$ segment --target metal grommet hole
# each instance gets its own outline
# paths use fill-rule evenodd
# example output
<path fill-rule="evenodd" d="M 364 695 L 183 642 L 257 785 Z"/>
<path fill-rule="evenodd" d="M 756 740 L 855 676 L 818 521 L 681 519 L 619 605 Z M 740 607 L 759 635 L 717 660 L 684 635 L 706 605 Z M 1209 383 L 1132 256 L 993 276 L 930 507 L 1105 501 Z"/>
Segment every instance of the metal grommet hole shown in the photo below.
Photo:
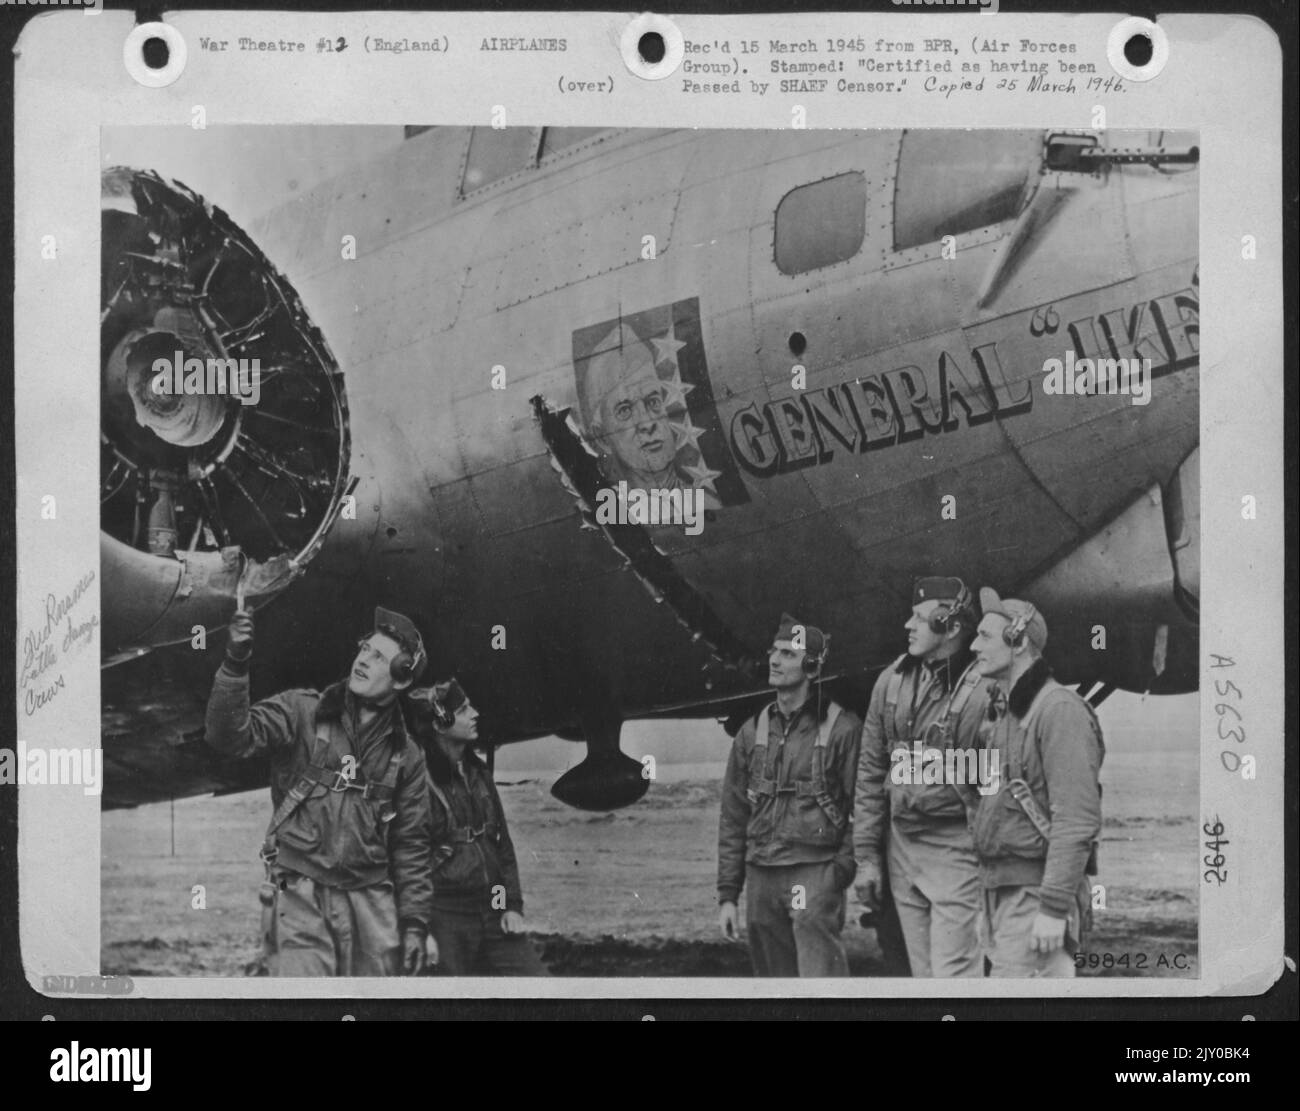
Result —
<path fill-rule="evenodd" d="M 152 88 L 164 87 L 175 82 L 184 70 L 187 60 L 187 48 L 184 38 L 173 26 L 160 22 L 150 22 L 136 25 L 127 36 L 123 49 L 124 65 L 131 77 L 140 84 Z"/>
<path fill-rule="evenodd" d="M 619 50 L 627 69 L 635 76 L 649 80 L 659 80 L 670 76 L 678 69 L 685 52 L 685 41 L 681 32 L 672 20 L 656 13 L 644 12 L 631 20 L 625 27 L 620 38 Z"/>
<path fill-rule="evenodd" d="M 662 35 L 656 31 L 650 31 L 641 35 L 638 41 L 638 52 L 641 58 L 649 65 L 655 65 L 662 61 L 666 53 L 666 47 Z"/>
<path fill-rule="evenodd" d="M 1135 82 L 1150 81 L 1161 73 L 1169 59 L 1169 45 L 1167 36 L 1157 23 L 1140 17 L 1128 17 L 1118 22 L 1110 31 L 1107 42 L 1107 57 L 1112 67 L 1121 78 Z"/>
<path fill-rule="evenodd" d="M 142 55 L 145 63 L 150 69 L 157 70 L 165 69 L 170 59 L 170 50 L 165 40 L 159 37 L 155 36 L 146 39 L 142 46 Z"/>
<path fill-rule="evenodd" d="M 1149 36 L 1142 34 L 1134 34 L 1125 42 L 1123 52 L 1126 60 L 1135 67 L 1144 67 L 1149 64 L 1153 56 L 1154 48 Z"/>

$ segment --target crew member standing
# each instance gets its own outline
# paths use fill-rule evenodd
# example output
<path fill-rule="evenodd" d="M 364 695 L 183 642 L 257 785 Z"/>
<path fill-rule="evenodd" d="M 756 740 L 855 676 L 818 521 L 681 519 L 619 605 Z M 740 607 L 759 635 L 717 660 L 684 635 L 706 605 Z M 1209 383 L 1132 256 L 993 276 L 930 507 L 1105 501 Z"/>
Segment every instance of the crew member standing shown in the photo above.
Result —
<path fill-rule="evenodd" d="M 276 976 L 379 976 L 422 971 L 431 905 L 426 774 L 421 750 L 408 735 L 396 700 L 424 668 L 425 650 L 415 625 L 403 615 L 377 608 L 374 630 L 361 641 L 348 678 L 321 691 L 292 689 L 249 706 L 249 667 L 253 638 L 252 613 L 238 610 L 230 624 L 225 661 L 217 672 L 207 708 L 205 741 L 218 751 L 235 758 L 269 754 L 273 813 L 262 852 L 267 874 L 260 892 L 267 971 Z"/>
<path fill-rule="evenodd" d="M 451 975 L 539 976 L 549 974 L 524 931 L 523 902 L 516 856 L 503 807 L 489 769 L 471 748 L 478 739 L 478 713 L 455 678 L 412 693 L 418 733 L 424 746 L 429 778 L 433 890 L 432 932 L 437 943 L 439 971 Z"/>
<path fill-rule="evenodd" d="M 995 700 L 996 717 L 984 743 L 999 756 L 1002 771 L 1000 791 L 982 797 L 974 814 L 974 837 L 983 888 L 983 904 L 993 977 L 1074 977 L 1073 953 L 1079 949 L 1091 907 L 1089 872 L 1095 871 L 1095 849 L 1101 826 L 1100 770 L 1105 751 L 1101 729 L 1091 706 L 1080 695 L 1056 682 L 1041 655 L 1048 639 L 1046 621 L 1030 602 L 1001 598 L 986 587 L 979 592 L 984 615 L 973 646 L 981 673 L 996 681 L 1001 696 Z"/>
<path fill-rule="evenodd" d="M 778 697 L 742 726 L 734 739 L 723 783 L 719 830 L 718 898 L 722 933 L 730 939 L 739 936 L 737 900 L 742 887 L 746 890 L 746 924 L 753 969 L 757 976 L 794 977 L 846 976 L 849 968 L 841 936 L 845 915 L 845 890 L 854 878 L 852 811 L 860 735 L 860 719 L 825 696 L 819 681 L 826 659 L 828 638 L 818 628 L 800 625 L 784 614 L 769 653 L 769 683 Z"/>
<path fill-rule="evenodd" d="M 914 758 L 929 751 L 940 756 L 953 749 L 975 750 L 980 726 L 986 717 L 990 683 L 975 669 L 969 647 L 976 628 L 973 597 L 960 578 L 928 577 L 915 581 L 912 613 L 904 627 L 908 633 L 908 651 L 882 672 L 875 685 L 864 725 L 857 786 L 855 847 L 859 861 L 858 896 L 868 908 L 878 908 L 886 869 L 914 977 L 980 977 L 984 972 L 977 924 L 981 901 L 978 869 L 961 786 L 933 779 Z"/>

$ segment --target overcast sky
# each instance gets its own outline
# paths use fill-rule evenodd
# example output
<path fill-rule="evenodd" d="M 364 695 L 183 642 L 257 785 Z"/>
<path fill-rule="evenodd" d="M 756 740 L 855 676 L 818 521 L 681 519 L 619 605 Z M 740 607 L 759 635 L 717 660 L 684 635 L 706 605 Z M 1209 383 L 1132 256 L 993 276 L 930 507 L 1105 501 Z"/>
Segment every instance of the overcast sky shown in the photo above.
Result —
<path fill-rule="evenodd" d="M 1198 745 L 1199 697 L 1196 693 L 1174 696 L 1144 696 L 1117 691 L 1102 704 L 1099 713 L 1107 752 L 1112 754 L 1151 751 L 1196 751 Z M 697 721 L 646 721 L 626 723 L 622 735 L 622 751 L 636 760 L 650 753 L 666 763 L 701 763 L 725 761 L 731 743 L 720 723 Z M 578 763 L 585 754 L 585 745 L 552 738 L 512 745 L 497 754 L 497 768 L 502 774 L 560 770 Z"/>
<path fill-rule="evenodd" d="M 320 182 L 403 142 L 404 130 L 399 126 L 210 126 L 202 130 L 183 126 L 105 128 L 101 143 L 103 166 L 123 165 L 138 169 L 150 169 L 185 185 L 224 210 L 241 226 Z"/>

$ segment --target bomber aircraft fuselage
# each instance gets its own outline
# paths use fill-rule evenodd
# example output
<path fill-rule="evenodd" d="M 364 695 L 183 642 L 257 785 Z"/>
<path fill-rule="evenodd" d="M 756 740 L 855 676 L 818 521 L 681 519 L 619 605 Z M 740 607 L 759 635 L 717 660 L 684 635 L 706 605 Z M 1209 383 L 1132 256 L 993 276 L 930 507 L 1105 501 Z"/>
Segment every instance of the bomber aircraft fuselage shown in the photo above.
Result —
<path fill-rule="evenodd" d="M 499 740 L 582 734 L 591 746 L 590 777 L 570 780 L 569 802 L 611 806 L 641 793 L 616 744 L 625 718 L 725 713 L 763 691 L 765 647 L 783 610 L 831 634 L 830 673 L 853 684 L 897 655 L 914 576 L 938 572 L 1031 598 L 1049 615 L 1052 664 L 1071 682 L 1170 692 L 1195 688 L 1199 397 L 1196 168 L 1069 158 L 1072 143 L 1122 144 L 1035 132 L 618 131 L 436 128 L 276 209 L 246 233 L 253 250 L 222 262 L 216 239 L 176 228 L 204 213 L 155 178 L 117 177 L 118 211 L 166 227 L 191 275 L 176 294 L 111 298 L 112 241 L 143 251 L 139 230 L 106 236 L 106 357 L 105 690 L 110 802 L 166 797 L 150 767 L 212 790 L 221 777 L 167 750 L 190 750 L 222 639 L 193 650 L 194 623 L 224 625 L 241 590 L 256 608 L 256 692 L 337 679 L 377 603 L 411 614 L 424 629 L 435 672 L 460 674 Z M 174 418 L 125 404 L 139 365 L 179 337 L 197 355 L 266 356 L 260 403 Z M 138 723 L 131 700 L 163 678 L 186 708 L 154 721 L 154 758 L 112 761 Z M 701 510 L 697 528 L 597 512 L 619 483 L 623 492 L 650 491 Z M 268 295 L 260 318 L 221 275 L 256 270 L 259 248 L 302 304 Z M 123 491 L 145 489 L 146 509 L 130 511 Z"/>

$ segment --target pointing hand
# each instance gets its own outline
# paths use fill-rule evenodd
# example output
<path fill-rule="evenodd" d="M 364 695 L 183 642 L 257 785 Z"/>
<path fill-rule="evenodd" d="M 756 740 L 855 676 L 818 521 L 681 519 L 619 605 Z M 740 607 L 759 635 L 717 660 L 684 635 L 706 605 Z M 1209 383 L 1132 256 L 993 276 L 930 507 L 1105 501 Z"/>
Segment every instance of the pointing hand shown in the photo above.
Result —
<path fill-rule="evenodd" d="M 228 627 L 227 654 L 233 659 L 239 661 L 247 660 L 251 656 L 254 631 L 253 616 L 251 611 L 242 609 L 236 611 Z"/>

